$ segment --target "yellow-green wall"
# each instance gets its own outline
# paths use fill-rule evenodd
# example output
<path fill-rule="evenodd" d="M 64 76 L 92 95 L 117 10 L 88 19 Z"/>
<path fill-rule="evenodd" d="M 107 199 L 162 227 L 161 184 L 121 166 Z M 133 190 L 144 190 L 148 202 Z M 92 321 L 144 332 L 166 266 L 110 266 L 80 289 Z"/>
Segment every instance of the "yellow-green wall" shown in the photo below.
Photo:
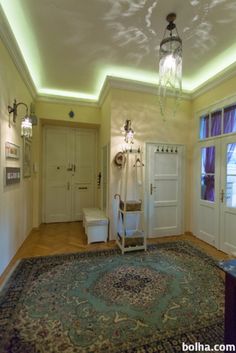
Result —
<path fill-rule="evenodd" d="M 12 124 L 12 115 L 10 116 L 11 122 L 9 128 L 9 122 L 8 105 L 12 105 L 15 98 L 18 103 L 22 101 L 29 105 L 33 101 L 30 94 L 3 44 L 0 40 L 0 96 L 0 183 L 0 274 L 1 274 L 33 227 L 33 177 L 27 178 L 23 178 L 22 168 L 23 142 L 20 133 L 21 118 L 25 115 L 25 110 L 23 106 L 19 106 L 16 124 Z M 21 182 L 10 186 L 5 186 L 5 168 L 8 167 L 21 167 Z M 10 142 L 20 146 L 20 160 L 10 160 L 5 158 L 5 142 Z"/>
<path fill-rule="evenodd" d="M 159 106 L 156 95 L 138 92 L 134 92 L 117 89 L 112 89 L 111 93 L 112 97 L 111 108 L 111 147 L 110 151 L 111 155 L 110 180 L 110 195 L 111 203 L 115 194 L 119 192 L 119 188 L 120 170 L 113 164 L 113 159 L 117 152 L 121 150 L 124 143 L 124 137 L 121 133 L 121 129 L 124 124 L 126 119 L 130 119 L 135 132 L 135 147 L 140 146 L 144 153 L 145 160 L 145 143 L 150 142 L 181 144 L 186 146 L 185 178 L 188 180 L 190 176 L 190 163 L 192 147 L 192 142 L 189 133 L 192 127 L 192 105 L 191 101 L 185 100 L 182 101 L 175 117 L 169 115 L 165 122 L 160 114 Z M 185 221 L 184 230 L 189 230 L 189 187 L 187 182 L 184 192 L 185 192 Z M 168 106 L 173 108 L 173 99 L 169 98 Z M 110 208 L 110 214 L 111 224 L 114 216 L 112 208 Z M 112 226 L 112 236 L 114 237 L 115 231 Z"/>
<path fill-rule="evenodd" d="M 91 124 L 98 124 L 99 126 L 101 120 L 100 115 L 100 108 L 96 106 L 92 106 L 81 105 L 74 103 L 59 103 L 49 102 L 37 100 L 35 106 L 35 111 L 37 116 L 42 119 L 46 119 L 50 120 L 68 122 L 72 123 Z M 68 114 L 70 111 L 74 111 L 74 117 L 70 118 Z"/>

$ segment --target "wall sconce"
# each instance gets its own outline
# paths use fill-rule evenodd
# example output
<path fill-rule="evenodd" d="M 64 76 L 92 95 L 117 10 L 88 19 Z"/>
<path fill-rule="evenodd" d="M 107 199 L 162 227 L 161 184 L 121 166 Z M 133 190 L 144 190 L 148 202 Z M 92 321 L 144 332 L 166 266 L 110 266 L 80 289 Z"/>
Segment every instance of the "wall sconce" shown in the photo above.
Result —
<path fill-rule="evenodd" d="M 13 105 L 14 106 L 8 106 L 9 118 L 9 128 L 10 126 L 10 114 L 13 113 L 13 122 L 16 123 L 17 111 L 18 106 L 23 105 L 26 109 L 26 113 L 24 118 L 22 119 L 21 124 L 21 136 L 23 137 L 32 138 L 32 122 L 31 118 L 28 113 L 28 105 L 22 102 L 17 103 L 15 98 Z"/>
<path fill-rule="evenodd" d="M 131 144 L 135 143 L 134 142 L 133 140 L 134 138 L 134 131 L 131 126 L 131 120 L 126 120 L 124 127 L 124 129 L 125 139 L 124 139 L 126 143 Z"/>

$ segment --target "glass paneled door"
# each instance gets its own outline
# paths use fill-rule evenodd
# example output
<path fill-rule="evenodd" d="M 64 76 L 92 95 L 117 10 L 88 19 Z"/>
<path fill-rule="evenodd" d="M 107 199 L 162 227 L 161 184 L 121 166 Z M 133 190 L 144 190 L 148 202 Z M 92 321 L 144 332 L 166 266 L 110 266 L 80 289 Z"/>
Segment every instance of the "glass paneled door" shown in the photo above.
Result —
<path fill-rule="evenodd" d="M 236 136 L 232 135 L 220 139 L 208 141 L 203 143 L 198 147 L 199 155 L 199 166 L 200 172 L 198 175 L 197 191 L 198 197 L 198 208 L 195 216 L 197 225 L 196 230 L 197 236 L 201 239 L 221 250 L 227 253 L 232 253 L 236 254 Z"/>
<path fill-rule="evenodd" d="M 219 246 L 219 195 L 218 191 L 219 187 L 219 177 L 220 173 L 219 166 L 219 159 L 220 151 L 219 140 L 214 142 L 213 141 L 209 141 L 202 143 L 201 142 L 199 159 L 200 171 L 200 180 L 198 179 L 197 183 L 198 205 L 196 217 L 197 229 L 197 236 L 201 239 L 214 246 L 218 248 Z"/>
<path fill-rule="evenodd" d="M 221 166 L 221 178 L 220 201 L 220 249 L 228 253 L 234 253 L 236 256 L 236 136 L 225 137 L 222 141 L 221 152 L 222 157 Z"/>

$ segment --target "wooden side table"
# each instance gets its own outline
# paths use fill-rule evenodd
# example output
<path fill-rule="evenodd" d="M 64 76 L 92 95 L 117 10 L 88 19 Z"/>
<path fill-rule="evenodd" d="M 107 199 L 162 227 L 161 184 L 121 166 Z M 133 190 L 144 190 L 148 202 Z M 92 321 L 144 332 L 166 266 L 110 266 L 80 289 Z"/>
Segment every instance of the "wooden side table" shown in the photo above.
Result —
<path fill-rule="evenodd" d="M 236 344 L 236 259 L 231 260 L 221 261 L 218 266 L 226 273 L 225 292 L 225 318 L 224 341 L 225 344 Z"/>

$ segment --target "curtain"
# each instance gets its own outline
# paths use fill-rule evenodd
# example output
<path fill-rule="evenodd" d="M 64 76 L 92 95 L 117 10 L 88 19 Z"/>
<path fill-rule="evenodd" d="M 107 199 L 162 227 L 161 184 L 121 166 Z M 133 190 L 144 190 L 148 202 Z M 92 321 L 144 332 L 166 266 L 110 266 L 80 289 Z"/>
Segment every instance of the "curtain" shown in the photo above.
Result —
<path fill-rule="evenodd" d="M 205 189 L 203 197 L 204 200 L 210 201 L 214 202 L 215 197 L 214 196 L 215 192 L 214 187 L 215 178 L 214 175 L 208 175 L 210 174 L 214 174 L 215 172 L 215 148 L 216 147 L 212 146 L 211 147 L 207 147 L 203 149 L 202 158 L 202 165 L 203 169 L 202 171 L 204 175 L 203 178 Z"/>
<path fill-rule="evenodd" d="M 227 133 L 236 132 L 236 105 L 232 106 L 231 106 L 224 109 L 224 133 Z"/>
<path fill-rule="evenodd" d="M 216 136 L 221 135 L 221 126 L 222 114 L 222 110 L 214 112 L 211 115 L 211 136 Z"/>

